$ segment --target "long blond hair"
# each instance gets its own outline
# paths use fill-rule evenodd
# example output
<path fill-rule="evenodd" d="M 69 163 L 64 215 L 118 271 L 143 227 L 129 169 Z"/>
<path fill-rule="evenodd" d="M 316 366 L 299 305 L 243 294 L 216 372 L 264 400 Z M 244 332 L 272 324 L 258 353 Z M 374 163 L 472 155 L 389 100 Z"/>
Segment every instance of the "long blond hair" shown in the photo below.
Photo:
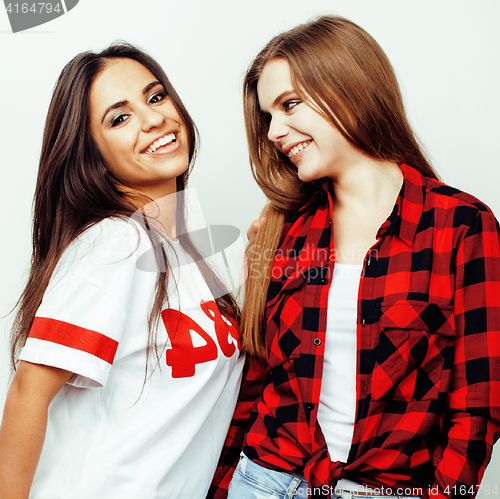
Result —
<path fill-rule="evenodd" d="M 251 166 L 254 178 L 269 200 L 266 223 L 247 247 L 248 277 L 246 281 L 242 317 L 243 345 L 250 354 L 265 359 L 265 306 L 270 274 L 274 255 L 279 245 L 286 214 L 299 210 L 316 190 L 314 182 L 304 183 L 298 178 L 296 169 L 287 156 L 279 152 L 267 136 L 269 124 L 259 107 L 257 84 L 266 62 L 281 58 L 289 62 L 293 87 L 303 100 L 310 103 L 352 144 L 367 155 L 377 159 L 409 164 L 426 176 L 437 178 L 436 173 L 425 156 L 407 119 L 399 86 L 393 69 L 386 55 L 374 39 L 355 23 L 340 17 L 324 16 L 313 21 L 296 27 L 273 38 L 257 56 L 247 72 L 244 81 L 244 113 Z"/>

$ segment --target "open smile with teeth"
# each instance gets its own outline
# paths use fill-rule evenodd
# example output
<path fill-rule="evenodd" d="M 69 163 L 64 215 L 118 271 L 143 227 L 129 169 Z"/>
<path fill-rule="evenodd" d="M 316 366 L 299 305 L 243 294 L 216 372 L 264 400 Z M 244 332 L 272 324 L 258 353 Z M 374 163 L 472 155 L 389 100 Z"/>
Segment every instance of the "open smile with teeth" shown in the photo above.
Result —
<path fill-rule="evenodd" d="M 307 147 L 312 141 L 313 140 L 309 140 L 301 143 L 292 148 L 288 153 L 288 156 L 290 159 L 298 153 Z"/>
<path fill-rule="evenodd" d="M 147 154 L 155 152 L 157 149 L 170 143 L 176 142 L 176 137 L 175 133 L 172 133 L 160 138 L 150 145 L 148 149 L 143 154 Z"/>

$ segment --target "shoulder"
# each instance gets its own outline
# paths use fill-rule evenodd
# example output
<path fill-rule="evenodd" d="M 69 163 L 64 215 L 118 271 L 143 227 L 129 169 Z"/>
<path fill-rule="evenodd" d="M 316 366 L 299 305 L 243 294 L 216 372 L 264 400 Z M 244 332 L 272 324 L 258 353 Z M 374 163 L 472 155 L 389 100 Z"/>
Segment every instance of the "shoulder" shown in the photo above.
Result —
<path fill-rule="evenodd" d="M 324 221 L 325 215 L 330 209 L 329 198 L 331 201 L 331 194 L 329 191 L 330 182 L 325 181 L 315 189 L 307 203 L 298 210 L 289 212 L 286 214 L 280 242 L 287 236 L 292 228 L 302 227 L 306 225 L 312 229 L 324 229 L 321 225 Z"/>
<path fill-rule="evenodd" d="M 114 251 L 122 253 L 143 243 L 143 240 L 149 241 L 146 231 L 143 226 L 131 218 L 111 217 L 103 220 L 93 225 L 88 228 L 74 240 L 72 244 L 83 245 L 97 245 L 104 248 L 108 247 Z"/>
<path fill-rule="evenodd" d="M 457 227 L 462 225 L 469 226 L 473 224 L 478 220 L 498 225 L 498 223 L 491 209 L 483 202 L 471 194 L 468 193 L 431 178 L 426 178 L 426 204 L 434 209 L 449 212 L 453 217 L 453 226 Z"/>
<path fill-rule="evenodd" d="M 446 200 L 452 205 L 458 205 L 472 208 L 476 210 L 493 213 L 487 205 L 471 194 L 463 191 L 432 178 L 427 178 L 427 191 L 439 198 Z"/>
<path fill-rule="evenodd" d="M 144 231 L 143 227 L 136 221 L 130 218 L 118 217 L 111 217 L 102 220 L 90 226 L 75 239 L 75 241 L 90 243 L 91 242 L 103 242 L 115 239 L 121 238 L 125 239 L 134 238 L 138 240 L 140 236 Z"/>
<path fill-rule="evenodd" d="M 67 270 L 70 266 L 74 268 L 80 266 L 112 264 L 134 260 L 142 253 L 151 247 L 146 231 L 138 222 L 128 218 L 113 217 L 105 219 L 89 227 L 73 241 L 64 252 L 58 265 L 59 270 Z"/>

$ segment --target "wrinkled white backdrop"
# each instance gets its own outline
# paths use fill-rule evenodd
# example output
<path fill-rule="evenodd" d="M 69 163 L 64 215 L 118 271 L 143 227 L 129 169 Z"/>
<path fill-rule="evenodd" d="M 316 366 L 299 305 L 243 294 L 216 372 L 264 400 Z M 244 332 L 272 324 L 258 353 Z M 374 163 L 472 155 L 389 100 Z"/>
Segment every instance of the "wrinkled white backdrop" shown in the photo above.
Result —
<path fill-rule="evenodd" d="M 244 71 L 253 57 L 273 35 L 318 15 L 328 13 L 342 15 L 360 24 L 380 43 L 396 69 L 404 94 L 410 119 L 438 171 L 446 182 L 480 197 L 500 218 L 500 124 L 500 2 L 496 0 L 326 0 L 105 0 L 81 0 L 74 9 L 54 21 L 27 31 L 12 34 L 5 9 L 0 5 L 0 187 L 1 193 L 0 298 L 0 408 L 2 407 L 9 378 L 8 334 L 13 314 L 7 315 L 19 296 L 29 267 L 31 208 L 44 120 L 52 88 L 61 69 L 75 54 L 88 49 L 99 50 L 118 38 L 139 45 L 156 58 L 164 68 L 197 124 L 201 135 L 201 150 L 191 182 L 196 187 L 206 221 L 212 224 L 227 224 L 239 227 L 244 232 L 265 203 L 249 172 L 241 106 L 241 84 Z M 494 488 L 500 472 L 500 453 L 498 449 L 483 482 Z M 496 494 L 490 493 L 493 499 L 500 494 L 500 483 Z"/>

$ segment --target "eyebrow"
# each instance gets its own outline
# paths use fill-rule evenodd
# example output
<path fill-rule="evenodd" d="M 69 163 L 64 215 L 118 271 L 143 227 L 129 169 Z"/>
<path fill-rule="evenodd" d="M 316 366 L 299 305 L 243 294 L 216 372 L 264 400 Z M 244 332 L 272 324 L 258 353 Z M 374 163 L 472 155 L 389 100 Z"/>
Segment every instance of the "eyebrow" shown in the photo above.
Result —
<path fill-rule="evenodd" d="M 288 90 L 283 92 L 280 95 L 274 99 L 273 104 L 274 106 L 278 104 L 281 100 L 287 96 L 292 94 L 296 94 L 297 93 L 293 90 Z"/>
<path fill-rule="evenodd" d="M 274 100 L 271 106 L 273 107 L 279 104 L 280 101 L 287 96 L 292 94 L 296 94 L 296 91 L 292 89 L 293 90 L 287 90 L 278 95 Z M 268 111 L 264 110 L 261 106 L 260 108 L 262 113 L 269 114 Z"/>
<path fill-rule="evenodd" d="M 123 100 L 125 101 L 120 101 L 113 104 L 108 107 L 105 111 L 102 118 L 101 123 L 102 124 L 103 123 L 106 116 L 109 112 L 113 110 L 127 105 L 130 102 L 127 100 Z M 161 84 L 160 82 L 155 80 L 147 85 L 146 86 L 142 91 L 143 95 L 146 95 L 150 90 L 156 86 Z"/>

